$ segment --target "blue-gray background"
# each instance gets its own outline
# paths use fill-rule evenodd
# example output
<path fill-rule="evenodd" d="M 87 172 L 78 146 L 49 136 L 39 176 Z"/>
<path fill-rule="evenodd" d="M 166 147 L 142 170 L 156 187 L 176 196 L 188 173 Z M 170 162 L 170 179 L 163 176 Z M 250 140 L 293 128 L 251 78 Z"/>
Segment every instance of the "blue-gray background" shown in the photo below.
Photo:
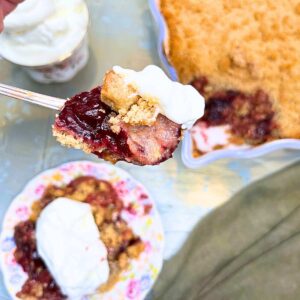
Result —
<path fill-rule="evenodd" d="M 175 158 L 159 166 L 142 168 L 121 163 L 117 165 L 123 167 L 146 186 L 156 200 L 162 219 L 166 234 L 166 245 L 165 258 L 170 257 L 180 246 L 199 219 L 215 207 L 223 203 L 234 193 L 244 186 L 297 160 L 297 152 L 289 151 L 281 151 L 259 159 L 239 161 L 223 160 L 199 170 L 187 170 L 180 161 L 179 149 L 175 154 Z M 89 31 L 91 57 L 87 67 L 82 71 L 70 82 L 66 84 L 46 85 L 37 84 L 30 80 L 23 71 L 7 62 L 0 60 L 0 82 L 63 98 L 70 96 L 80 91 L 88 89 L 99 84 L 105 71 L 114 65 L 133 68 L 138 70 L 149 64 L 160 64 L 156 49 L 156 30 L 146 0 L 113 0 L 109 1 L 101 0 L 87 0 L 89 6 L 91 19 Z M 97 161 L 96 157 L 86 155 L 79 151 L 66 149 L 57 144 L 51 135 L 51 126 L 56 112 L 0 96 L 0 220 L 2 220 L 7 207 L 15 195 L 21 191 L 26 182 L 41 171 L 68 161 L 80 159 L 86 159 Z M 0 299 L 5 300 L 9 298 L 0 280 Z"/>

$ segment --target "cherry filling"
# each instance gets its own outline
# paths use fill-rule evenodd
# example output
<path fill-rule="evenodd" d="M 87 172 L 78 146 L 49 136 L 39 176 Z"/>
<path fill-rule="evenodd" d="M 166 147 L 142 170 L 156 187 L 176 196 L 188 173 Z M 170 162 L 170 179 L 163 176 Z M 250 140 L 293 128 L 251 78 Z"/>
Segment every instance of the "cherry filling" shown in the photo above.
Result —
<path fill-rule="evenodd" d="M 112 131 L 110 121 L 111 117 L 117 115 L 111 109 L 100 100 L 101 86 L 89 92 L 84 92 L 69 99 L 56 119 L 54 126 L 54 130 L 66 135 L 71 135 L 81 143 L 88 147 L 88 150 L 100 157 L 115 162 L 119 160 L 125 160 L 140 165 L 154 165 L 166 160 L 171 157 L 177 146 L 180 141 L 181 133 L 181 125 L 173 122 L 161 114 L 158 115 L 153 125 L 149 126 L 127 124 L 120 120 L 118 126 L 120 129 L 119 134 Z"/>
<path fill-rule="evenodd" d="M 257 91 L 256 93 L 249 95 L 236 91 L 220 91 L 208 96 L 206 102 L 205 114 L 201 120 L 201 122 L 205 122 L 208 126 L 230 125 L 231 131 L 234 135 L 243 139 L 246 143 L 254 145 L 263 143 L 274 138 L 276 134 L 276 126 L 273 121 L 274 113 L 271 102 L 267 94 L 262 91 Z M 205 88 L 208 84 L 208 81 L 204 78 L 200 78 L 191 83 L 199 92 L 205 95 Z"/>
<path fill-rule="evenodd" d="M 17 263 L 21 265 L 23 269 L 28 275 L 29 279 L 24 284 L 21 291 L 17 293 L 17 297 L 24 299 L 30 298 L 44 300 L 59 300 L 66 299 L 53 279 L 37 252 L 35 233 L 35 222 L 28 220 L 29 221 L 22 222 L 17 225 L 15 229 L 14 237 L 16 244 L 15 258 Z"/>
<path fill-rule="evenodd" d="M 130 150 L 127 144 L 127 134 L 122 129 L 119 134 L 114 133 L 110 128 L 109 120 L 113 113 L 109 106 L 100 101 L 101 87 L 97 87 L 89 92 L 84 92 L 77 95 L 68 100 L 55 122 L 55 127 L 76 135 L 78 137 L 82 138 L 84 142 L 88 144 L 93 151 L 92 152 L 102 158 L 102 153 L 98 150 L 106 149 L 119 157 L 119 159 L 124 159 L 131 156 Z"/>

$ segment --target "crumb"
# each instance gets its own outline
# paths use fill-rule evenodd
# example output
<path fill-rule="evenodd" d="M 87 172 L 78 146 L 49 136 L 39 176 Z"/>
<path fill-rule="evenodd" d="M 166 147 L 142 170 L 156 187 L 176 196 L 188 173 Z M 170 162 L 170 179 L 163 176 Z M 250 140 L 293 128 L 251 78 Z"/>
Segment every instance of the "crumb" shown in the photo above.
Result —
<path fill-rule="evenodd" d="M 135 125 L 145 125 L 150 126 L 154 124 L 159 113 L 158 102 L 156 99 L 150 99 L 144 100 L 138 93 L 134 86 L 126 84 L 122 76 L 118 74 L 112 70 L 107 72 L 103 83 L 101 95 L 101 101 L 108 105 L 118 113 L 118 115 L 111 117 L 110 122 L 113 126 L 112 125 L 112 130 L 117 133 L 120 131 L 119 127 L 117 124 L 121 121 L 128 124 Z"/>

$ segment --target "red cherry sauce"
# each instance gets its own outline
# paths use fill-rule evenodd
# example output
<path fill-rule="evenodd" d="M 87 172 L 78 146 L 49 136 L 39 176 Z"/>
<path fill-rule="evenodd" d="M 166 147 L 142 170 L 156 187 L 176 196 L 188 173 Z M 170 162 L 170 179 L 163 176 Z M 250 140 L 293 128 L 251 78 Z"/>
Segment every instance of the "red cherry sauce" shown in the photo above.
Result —
<path fill-rule="evenodd" d="M 228 90 L 216 92 L 207 96 L 205 93 L 205 88 L 208 84 L 208 81 L 204 78 L 200 78 L 195 80 L 191 83 L 198 91 L 206 97 L 206 105 L 204 117 L 198 122 L 204 122 L 209 126 L 230 125 L 232 133 L 238 137 L 243 138 L 248 144 L 258 144 L 263 143 L 273 138 L 276 133 L 276 126 L 273 120 L 274 112 L 272 108 L 272 104 L 267 94 L 260 90 L 252 94 L 247 95 L 241 92 Z"/>
<path fill-rule="evenodd" d="M 117 134 L 112 131 L 110 127 L 109 120 L 114 113 L 109 106 L 100 101 L 101 87 L 98 87 L 88 92 L 83 92 L 73 97 L 66 102 L 62 110 L 59 114 L 55 122 L 54 128 L 65 131 L 74 136 L 82 139 L 91 148 L 93 153 L 100 157 L 108 153 L 111 153 L 119 159 L 124 159 L 131 156 L 131 152 L 127 144 L 127 134 L 122 130 Z M 106 150 L 102 153 L 100 152 L 104 149 Z"/>
<path fill-rule="evenodd" d="M 61 292 L 45 265 L 39 256 L 37 250 L 35 235 L 35 222 L 28 220 L 20 223 L 15 227 L 14 239 L 16 243 L 16 250 L 14 255 L 17 263 L 21 265 L 23 269 L 28 275 L 28 279 L 24 284 L 21 291 L 16 295 L 22 299 L 30 296 L 37 299 L 46 300 L 50 299 L 53 300 L 62 300 L 66 298 Z"/>

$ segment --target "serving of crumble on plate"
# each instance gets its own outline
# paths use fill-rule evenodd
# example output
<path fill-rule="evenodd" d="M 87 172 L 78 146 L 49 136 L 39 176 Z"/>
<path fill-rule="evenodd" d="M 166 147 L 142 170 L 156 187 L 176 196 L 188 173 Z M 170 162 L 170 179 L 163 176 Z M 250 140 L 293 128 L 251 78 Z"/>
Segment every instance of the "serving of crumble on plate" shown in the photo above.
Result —
<path fill-rule="evenodd" d="M 101 296 L 101 299 L 133 299 L 143 299 L 153 284 L 158 275 L 162 265 L 163 233 L 159 217 L 154 204 L 147 191 L 127 173 L 111 165 L 94 163 L 85 161 L 67 163 L 42 173 L 29 182 L 23 191 L 15 198 L 7 212 L 4 220 L 1 241 L 2 248 L 0 254 L 1 263 L 6 286 L 13 299 L 49 299 L 49 295 L 57 300 L 65 299 L 38 254 L 36 249 L 35 230 L 35 223 L 41 213 L 55 198 L 64 196 L 78 202 L 85 202 L 91 205 L 95 220 L 101 234 L 101 238 L 108 250 L 108 261 L 110 269 L 109 278 L 90 299 L 99 299 L 94 297 Z"/>

